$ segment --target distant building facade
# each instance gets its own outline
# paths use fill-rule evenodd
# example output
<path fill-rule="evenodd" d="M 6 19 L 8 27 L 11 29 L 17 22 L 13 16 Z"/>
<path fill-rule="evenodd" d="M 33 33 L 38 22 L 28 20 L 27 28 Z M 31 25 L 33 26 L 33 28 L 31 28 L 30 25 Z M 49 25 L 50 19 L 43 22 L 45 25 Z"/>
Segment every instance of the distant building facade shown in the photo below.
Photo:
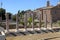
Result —
<path fill-rule="evenodd" d="M 39 10 L 41 14 L 42 20 L 45 21 L 45 17 L 47 14 L 47 22 L 52 22 L 50 21 L 55 22 L 59 20 L 60 20 L 60 2 L 57 2 L 59 3 L 55 6 L 51 6 L 49 1 L 47 1 L 47 6 L 45 7 L 40 8 L 36 9 L 36 11 Z M 45 14 L 46 14 L 46 15 L 45 16 Z"/>

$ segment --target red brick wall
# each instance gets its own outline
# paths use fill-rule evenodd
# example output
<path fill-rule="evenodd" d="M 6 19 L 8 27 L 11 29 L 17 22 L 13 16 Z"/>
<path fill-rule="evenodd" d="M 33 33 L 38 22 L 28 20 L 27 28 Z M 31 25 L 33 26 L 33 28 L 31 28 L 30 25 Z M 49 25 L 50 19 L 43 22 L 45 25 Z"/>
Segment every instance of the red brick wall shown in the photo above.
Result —
<path fill-rule="evenodd" d="M 51 14 L 49 13 L 51 13 L 50 9 L 45 9 L 47 10 L 43 10 L 43 19 L 45 22 L 45 12 L 47 15 L 47 22 L 50 22 L 51 18 Z"/>
<path fill-rule="evenodd" d="M 53 21 L 57 21 L 60 20 L 60 10 L 58 9 L 52 9 L 51 12 L 53 20 Z"/>

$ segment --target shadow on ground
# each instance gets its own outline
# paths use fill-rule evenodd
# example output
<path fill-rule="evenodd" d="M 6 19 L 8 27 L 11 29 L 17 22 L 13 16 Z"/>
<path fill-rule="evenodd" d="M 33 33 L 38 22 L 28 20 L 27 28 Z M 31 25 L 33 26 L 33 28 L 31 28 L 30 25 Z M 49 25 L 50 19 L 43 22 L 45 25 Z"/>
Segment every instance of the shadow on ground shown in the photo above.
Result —
<path fill-rule="evenodd" d="M 50 33 L 59 32 L 60 32 L 60 28 L 57 28 L 55 29 L 49 30 L 51 29 L 44 30 L 40 30 L 28 31 L 20 32 L 22 31 L 18 32 L 14 32 L 6 33 L 6 36 L 18 36 L 23 35 L 34 34 L 46 33 L 52 32 Z"/>

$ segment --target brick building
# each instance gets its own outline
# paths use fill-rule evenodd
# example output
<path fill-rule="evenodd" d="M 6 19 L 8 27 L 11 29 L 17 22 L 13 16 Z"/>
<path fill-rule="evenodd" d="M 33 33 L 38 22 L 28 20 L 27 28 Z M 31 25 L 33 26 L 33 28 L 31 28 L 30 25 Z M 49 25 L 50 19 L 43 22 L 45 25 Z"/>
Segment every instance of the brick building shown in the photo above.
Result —
<path fill-rule="evenodd" d="M 50 4 L 50 1 L 47 1 L 47 6 L 45 7 L 39 8 L 35 10 L 39 10 L 40 11 L 42 15 L 40 16 L 42 16 L 42 20 L 45 20 L 45 13 L 47 16 L 47 22 L 53 21 L 54 22 L 58 21 L 59 19 L 60 21 L 60 2 L 57 2 L 59 3 L 55 6 L 51 6 Z"/>

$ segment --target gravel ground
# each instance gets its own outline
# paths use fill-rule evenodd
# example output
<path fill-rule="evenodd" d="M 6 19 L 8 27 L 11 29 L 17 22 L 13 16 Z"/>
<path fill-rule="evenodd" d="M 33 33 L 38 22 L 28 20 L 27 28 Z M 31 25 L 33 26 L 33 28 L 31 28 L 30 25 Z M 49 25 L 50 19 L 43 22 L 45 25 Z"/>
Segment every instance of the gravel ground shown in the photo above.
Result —
<path fill-rule="evenodd" d="M 52 33 L 47 33 L 35 34 L 31 34 L 23 36 L 10 37 L 6 37 L 7 40 L 60 40 L 60 32 L 56 32 Z"/>

